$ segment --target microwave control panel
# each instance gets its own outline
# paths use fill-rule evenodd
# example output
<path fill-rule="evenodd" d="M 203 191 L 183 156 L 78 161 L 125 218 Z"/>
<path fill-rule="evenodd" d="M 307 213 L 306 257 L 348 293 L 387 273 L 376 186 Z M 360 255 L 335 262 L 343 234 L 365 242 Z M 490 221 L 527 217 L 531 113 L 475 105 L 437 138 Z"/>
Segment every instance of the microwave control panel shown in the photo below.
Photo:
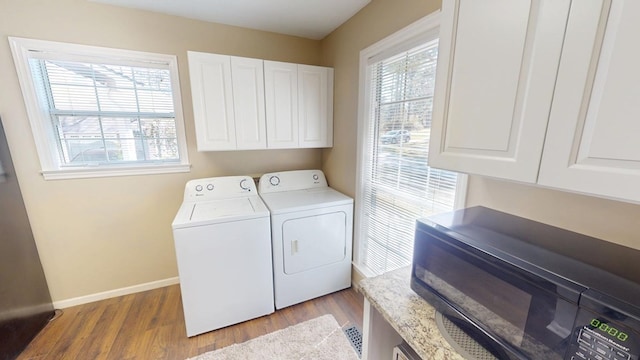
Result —
<path fill-rule="evenodd" d="M 582 309 L 578 315 L 575 329 L 572 336 L 572 343 L 568 350 L 568 355 L 564 357 L 567 360 L 639 360 L 640 346 L 640 334 L 629 328 L 617 322 L 612 321 L 607 318 Z"/>

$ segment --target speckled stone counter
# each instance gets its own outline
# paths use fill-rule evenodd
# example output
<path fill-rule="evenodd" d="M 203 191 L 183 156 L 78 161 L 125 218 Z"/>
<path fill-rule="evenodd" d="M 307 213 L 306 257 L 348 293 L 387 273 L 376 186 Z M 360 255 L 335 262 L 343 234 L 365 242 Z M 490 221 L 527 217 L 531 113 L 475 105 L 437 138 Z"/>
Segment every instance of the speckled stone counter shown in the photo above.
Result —
<path fill-rule="evenodd" d="M 377 277 L 362 280 L 359 284 L 361 292 L 371 305 L 397 333 L 400 337 L 410 345 L 422 359 L 451 360 L 463 360 L 464 358 L 452 348 L 439 332 L 435 318 L 435 309 L 410 288 L 410 267 L 405 267 Z"/>

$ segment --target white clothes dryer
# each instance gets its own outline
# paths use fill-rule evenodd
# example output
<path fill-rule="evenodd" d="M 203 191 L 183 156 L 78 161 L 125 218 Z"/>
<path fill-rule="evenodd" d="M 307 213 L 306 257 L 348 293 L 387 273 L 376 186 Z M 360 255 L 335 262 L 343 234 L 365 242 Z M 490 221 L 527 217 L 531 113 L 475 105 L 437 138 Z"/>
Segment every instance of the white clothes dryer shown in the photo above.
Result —
<path fill-rule="evenodd" d="M 264 174 L 259 181 L 259 193 L 270 211 L 272 235 L 275 306 L 279 309 L 333 292 L 351 287 L 352 235 L 353 223 L 353 199 L 329 187 L 322 170 L 301 170 Z"/>
<path fill-rule="evenodd" d="M 258 195 L 253 178 L 246 176 L 234 176 L 192 180 L 186 183 L 184 201 L 172 223 L 187 336 L 192 336 L 241 322 L 274 312 L 272 268 L 272 258 L 269 211 Z"/>

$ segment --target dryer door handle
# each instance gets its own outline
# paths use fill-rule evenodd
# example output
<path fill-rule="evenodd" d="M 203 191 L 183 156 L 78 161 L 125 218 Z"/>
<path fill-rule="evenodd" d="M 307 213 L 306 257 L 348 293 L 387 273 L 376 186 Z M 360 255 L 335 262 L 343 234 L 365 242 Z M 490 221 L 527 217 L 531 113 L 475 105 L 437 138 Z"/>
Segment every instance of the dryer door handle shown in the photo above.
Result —
<path fill-rule="evenodd" d="M 294 255 L 298 252 L 298 240 L 293 240 L 291 243 L 291 253 L 292 257 Z"/>

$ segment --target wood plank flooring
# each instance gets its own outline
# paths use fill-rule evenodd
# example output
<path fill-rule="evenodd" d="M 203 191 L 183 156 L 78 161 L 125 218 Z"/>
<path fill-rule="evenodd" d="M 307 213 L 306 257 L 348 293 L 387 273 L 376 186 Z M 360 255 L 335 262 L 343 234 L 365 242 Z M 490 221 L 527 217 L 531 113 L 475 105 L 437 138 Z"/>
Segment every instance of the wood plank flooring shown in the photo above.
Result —
<path fill-rule="evenodd" d="M 176 359 L 181 360 L 236 343 L 242 342 L 326 314 L 332 314 L 340 325 L 354 325 L 362 329 L 363 297 L 353 289 L 348 289 L 283 309 L 269 315 L 190 338 L 186 334 L 179 284 L 64 309 L 62 315 L 49 323 L 38 335 L 18 358 L 18 360 L 83 359 Z"/>

